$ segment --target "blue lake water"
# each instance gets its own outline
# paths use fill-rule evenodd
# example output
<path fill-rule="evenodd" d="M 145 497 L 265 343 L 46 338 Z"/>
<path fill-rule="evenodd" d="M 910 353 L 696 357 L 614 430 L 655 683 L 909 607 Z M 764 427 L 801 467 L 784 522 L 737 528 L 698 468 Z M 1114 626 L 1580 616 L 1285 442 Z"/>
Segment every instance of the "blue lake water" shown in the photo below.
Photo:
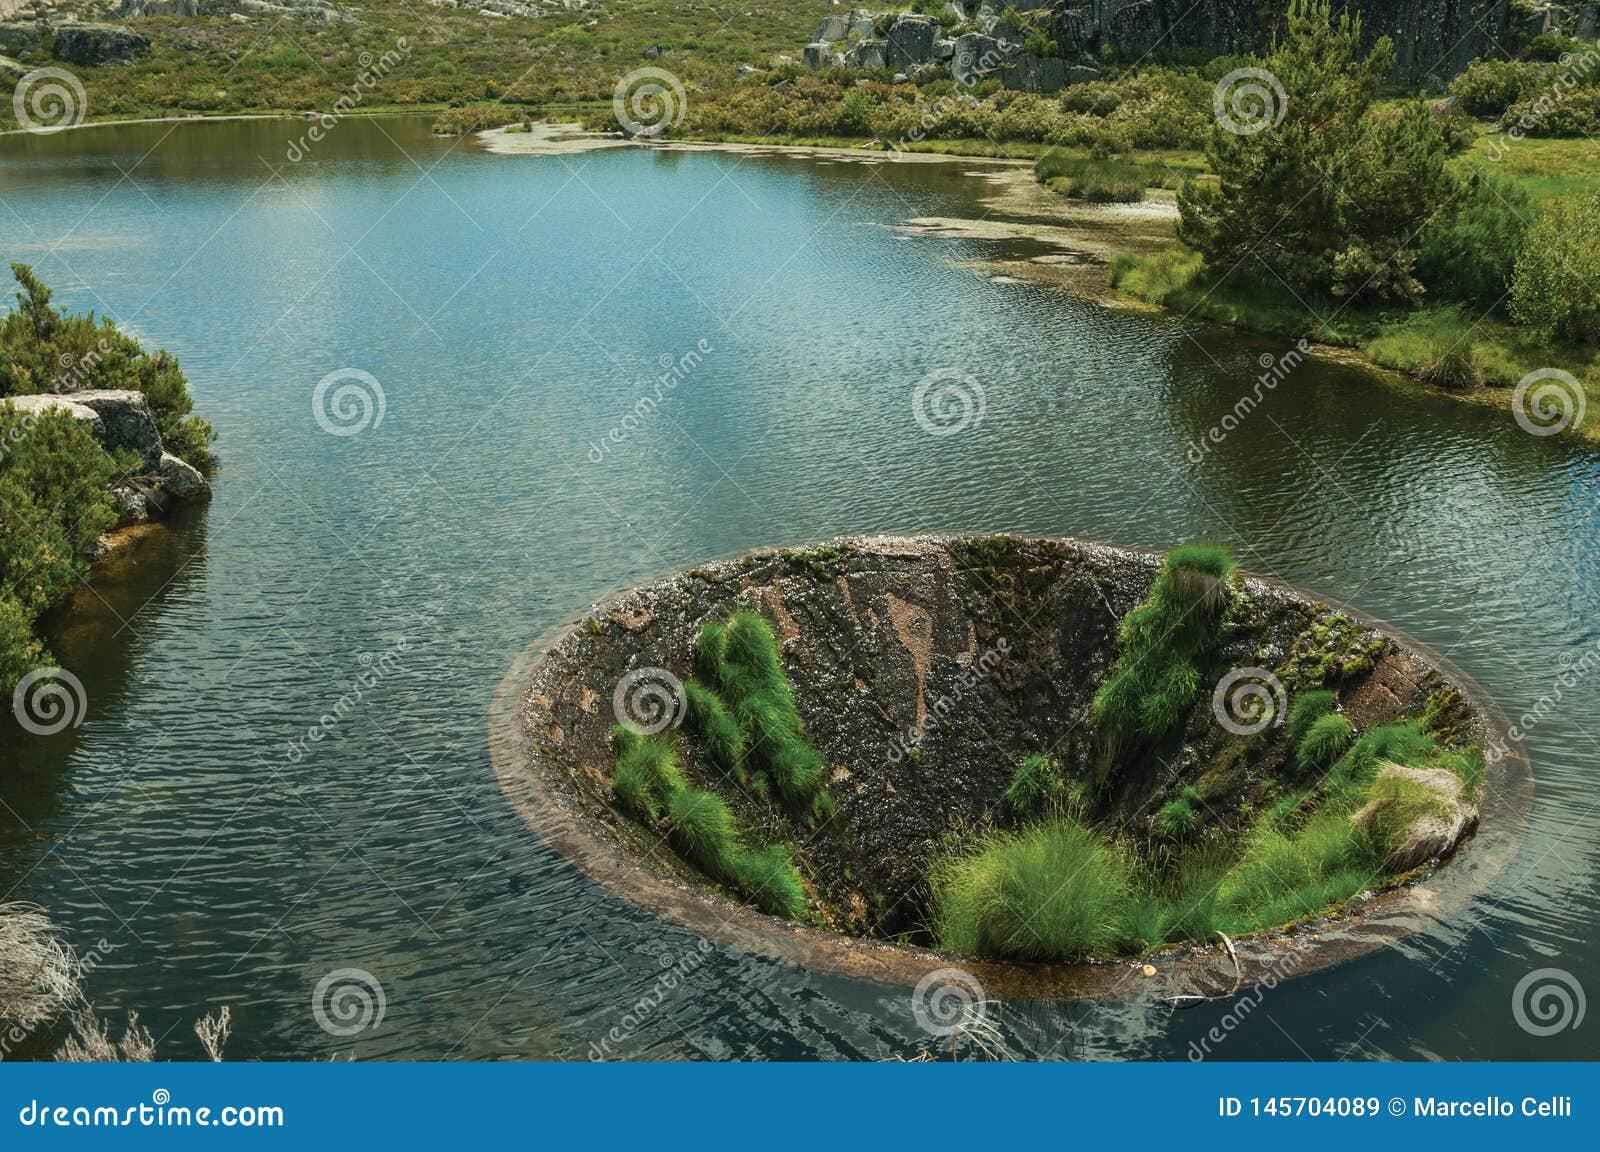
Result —
<path fill-rule="evenodd" d="M 499 678 L 520 650 L 598 598 L 659 573 L 746 547 L 881 530 L 1017 530 L 1163 547 L 1201 535 L 1231 544 L 1246 567 L 1352 602 L 1437 647 L 1517 715 L 1600 641 L 1600 459 L 1590 447 L 1527 435 L 1502 413 L 1398 394 L 1350 369 L 1307 363 L 1199 465 L 1184 457 L 1283 347 L 1086 305 L 1033 285 L 989 281 L 961 265 L 997 252 L 995 243 L 900 235 L 904 219 L 975 212 L 983 186 L 959 165 L 879 165 L 628 149 L 571 156 L 492 156 L 397 119 L 344 121 L 307 161 L 285 163 L 293 121 L 152 125 L 0 139 L 0 256 L 32 264 L 68 307 L 100 311 L 182 360 L 200 411 L 220 429 L 214 501 L 140 547 L 133 570 L 108 568 L 57 623 L 53 646 L 91 701 L 83 727 L 46 739 L 0 729 L 0 893 L 46 906 L 80 950 L 100 953 L 86 990 L 104 1013 L 136 1008 L 174 1059 L 199 1055 L 189 1022 L 216 1004 L 233 1008 L 235 1058 L 583 1058 L 696 940 L 619 903 L 534 840 L 500 795 L 487 755 L 486 712 Z M 1279 989 L 1217 1050 L 1220 1058 L 1582 1058 L 1582 1031 L 1536 1038 L 1514 1022 L 1511 990 L 1527 971 L 1551 966 L 1600 981 L 1595 800 L 1600 681 L 1584 677 L 1528 736 L 1539 791 L 1519 858 L 1464 915 L 1401 946 Z M 621 1045 L 633 1058 L 880 1058 L 913 1055 L 923 1041 L 906 992 L 717 951 Z M 1223 1010 L 1007 1003 L 1002 1024 L 1018 1052 L 1046 1057 L 1182 1059 Z M 346 967 L 370 971 L 385 989 L 382 1025 L 345 1038 L 318 1027 L 311 1006 L 319 980 Z M 938 369 L 969 375 L 984 388 L 983 421 L 953 436 L 928 436 L 913 417 L 912 390 Z M 334 373 L 383 407 L 313 411 L 317 383 Z M 643 418 L 625 419 L 686 356 L 691 364 Z M 352 709 L 331 710 L 373 668 L 382 673 Z"/>

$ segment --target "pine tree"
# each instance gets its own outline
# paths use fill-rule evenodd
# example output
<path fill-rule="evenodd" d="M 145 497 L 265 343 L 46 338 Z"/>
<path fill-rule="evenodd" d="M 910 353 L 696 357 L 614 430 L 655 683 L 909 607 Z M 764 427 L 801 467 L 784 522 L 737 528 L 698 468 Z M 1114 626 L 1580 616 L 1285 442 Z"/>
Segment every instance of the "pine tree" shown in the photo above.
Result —
<path fill-rule="evenodd" d="M 1373 108 L 1380 81 L 1395 61 L 1392 43 L 1385 38 L 1362 56 L 1360 19 L 1345 12 L 1335 22 L 1327 0 L 1291 0 L 1285 39 L 1257 72 L 1253 104 L 1241 96 L 1248 119 L 1241 123 L 1224 84 L 1218 90 L 1219 122 L 1207 150 L 1216 185 L 1191 182 L 1180 191 L 1180 238 L 1203 254 L 1212 277 L 1245 276 L 1269 286 L 1279 283 L 1309 304 L 1331 299 L 1414 303 L 1424 290 L 1413 275 L 1418 231 L 1454 194 L 1456 185 L 1445 169 L 1450 139 L 1424 103 L 1414 101 L 1392 109 Z"/>

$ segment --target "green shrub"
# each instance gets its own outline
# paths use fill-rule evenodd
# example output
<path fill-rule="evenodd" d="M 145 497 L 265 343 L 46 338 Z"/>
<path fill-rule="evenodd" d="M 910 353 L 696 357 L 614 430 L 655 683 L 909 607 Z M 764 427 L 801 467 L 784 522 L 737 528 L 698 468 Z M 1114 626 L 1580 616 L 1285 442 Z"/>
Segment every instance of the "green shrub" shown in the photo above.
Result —
<path fill-rule="evenodd" d="M 11 402 L 0 399 L 0 695 L 8 698 L 17 680 L 29 670 L 49 663 L 49 654 L 33 633 L 35 620 L 88 576 L 86 552 L 117 517 L 107 486 L 117 469 L 87 427 L 64 412 L 50 411 L 35 416 L 21 414 Z"/>
<path fill-rule="evenodd" d="M 736 868 L 742 849 L 733 815 L 725 802 L 716 794 L 692 788 L 683 788 L 669 795 L 667 802 L 669 837 L 684 857 L 714 879 L 736 881 Z"/>
<path fill-rule="evenodd" d="M 1593 287 L 1594 269 L 1600 266 L 1600 194 L 1590 197 L 1555 201 L 1534 221 L 1518 258 L 1513 279 L 1510 312 L 1515 321 L 1545 336 L 1592 342 L 1600 340 L 1600 294 Z"/>
<path fill-rule="evenodd" d="M 1013 812 L 1022 817 L 1036 815 L 1058 806 L 1065 790 L 1065 780 L 1059 763 L 1051 756 L 1040 754 L 1025 758 L 1014 774 L 1004 794 L 1006 800 Z"/>
<path fill-rule="evenodd" d="M 43 645 L 34 634 L 32 617 L 16 599 L 0 594 L 0 693 L 8 699 L 17 682 L 29 672 L 48 663 Z"/>
<path fill-rule="evenodd" d="M 1297 693 L 1290 704 L 1285 725 L 1285 732 L 1291 744 L 1296 745 L 1302 740 L 1312 723 L 1333 711 L 1337 701 L 1337 695 L 1333 690 L 1317 689 Z"/>
<path fill-rule="evenodd" d="M 71 315 L 50 305 L 51 293 L 24 264 L 12 264 L 12 270 L 22 290 L 17 295 L 17 307 L 0 321 L 0 397 L 48 392 L 73 392 L 96 389 L 131 390 L 145 394 L 166 450 L 197 466 L 207 464 L 213 431 L 208 423 L 190 415 L 193 405 L 177 361 L 164 351 L 147 354 L 137 341 L 121 333 L 108 319 L 97 323 L 93 314 Z"/>
<path fill-rule="evenodd" d="M 1427 221 L 1418 239 L 1416 274 L 1433 299 L 1468 302 L 1481 310 L 1502 309 L 1513 280 L 1517 258 L 1535 213 L 1529 196 L 1516 185 L 1475 174 L 1460 184 L 1450 205 Z"/>
<path fill-rule="evenodd" d="M 1354 728 L 1347 718 L 1337 713 L 1332 713 L 1318 717 L 1312 722 L 1296 746 L 1296 759 L 1299 766 L 1303 769 L 1328 767 L 1348 749 L 1354 737 Z"/>
<path fill-rule="evenodd" d="M 935 933 L 941 948 L 962 953 L 1030 960 L 1069 961 L 1112 950 L 1125 935 L 1124 904 L 1133 889 L 1129 864 L 1119 850 L 1101 840 L 1091 829 L 1060 816 L 1014 832 L 991 835 L 974 855 L 943 860 L 934 867 L 931 879 L 935 913 Z"/>
<path fill-rule="evenodd" d="M 806 911 L 807 899 L 803 884 L 788 847 L 780 844 L 742 854 L 734 862 L 734 883 L 765 912 L 792 920 L 799 918 Z"/>
<path fill-rule="evenodd" d="M 1515 103 L 1539 92 L 1548 82 L 1546 70 L 1531 62 L 1501 60 L 1477 60 L 1449 84 L 1449 91 L 1457 100 L 1463 111 L 1475 116 L 1499 116 Z"/>

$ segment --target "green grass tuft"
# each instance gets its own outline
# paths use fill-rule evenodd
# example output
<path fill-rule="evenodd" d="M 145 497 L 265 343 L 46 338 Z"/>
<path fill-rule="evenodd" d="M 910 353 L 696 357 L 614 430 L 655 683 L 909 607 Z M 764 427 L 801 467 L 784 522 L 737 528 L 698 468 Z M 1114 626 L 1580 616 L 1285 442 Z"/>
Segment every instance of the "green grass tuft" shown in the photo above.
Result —
<path fill-rule="evenodd" d="M 706 752 L 713 764 L 724 772 L 734 772 L 743 779 L 746 774 L 742 763 L 746 748 L 744 732 L 716 693 L 692 678 L 684 683 L 688 718 L 691 728 L 699 734 L 704 744 Z"/>
<path fill-rule="evenodd" d="M 736 868 L 742 849 L 733 816 L 726 803 L 716 794 L 696 789 L 684 788 L 672 794 L 666 803 L 671 838 L 683 856 L 713 878 L 721 880 L 736 880 Z"/>
<path fill-rule="evenodd" d="M 1096 724 L 1113 735 L 1158 739 L 1180 724 L 1192 706 L 1201 681 L 1200 666 L 1218 643 L 1236 565 L 1223 547 L 1198 544 L 1173 549 L 1167 556 L 1146 600 L 1124 618 L 1119 629 L 1117 662 L 1093 701 L 1092 711 Z"/>
<path fill-rule="evenodd" d="M 953 951 L 1019 959 L 1070 961 L 1112 949 L 1127 932 L 1121 919 L 1125 902 L 1132 889 L 1130 865 L 1121 851 L 1079 823 L 1059 816 L 1016 832 L 990 836 L 975 855 L 945 860 L 932 873 L 936 934 L 940 947 Z"/>
<path fill-rule="evenodd" d="M 1290 705 L 1286 721 L 1285 730 L 1291 745 L 1298 745 L 1314 722 L 1334 711 L 1338 695 L 1332 690 L 1318 689 L 1297 693 Z"/>
<path fill-rule="evenodd" d="M 1314 719 L 1296 746 L 1296 762 L 1303 769 L 1326 768 L 1346 752 L 1354 738 L 1354 728 L 1347 718 L 1337 713 L 1330 713 Z"/>
<path fill-rule="evenodd" d="M 1158 811 L 1155 820 L 1155 827 L 1158 833 L 1168 838 L 1178 838 L 1191 832 L 1198 826 L 1198 817 L 1189 796 L 1180 796 L 1166 804 Z"/>
<path fill-rule="evenodd" d="M 1372 729 L 1362 735 L 1338 761 L 1330 772 L 1325 784 L 1326 790 L 1345 804 L 1359 801 L 1361 788 L 1373 779 L 1380 764 L 1386 761 L 1412 766 L 1419 764 L 1436 750 L 1435 739 L 1416 721 L 1406 721 Z"/>
<path fill-rule="evenodd" d="M 713 686 L 720 687 L 720 677 L 725 661 L 726 642 L 725 631 L 721 624 L 707 622 L 697 634 L 695 649 L 695 669 L 697 675 Z"/>
<path fill-rule="evenodd" d="M 1019 766 L 1005 792 L 1005 798 L 1014 813 L 1020 817 L 1037 815 L 1058 807 L 1062 800 L 1065 789 L 1065 782 L 1060 764 L 1051 756 L 1040 754 L 1027 757 Z"/>
<path fill-rule="evenodd" d="M 622 807 L 637 818 L 651 823 L 660 817 L 663 803 L 655 795 L 654 782 L 641 764 L 629 761 L 619 761 L 615 767 L 612 782 L 613 791 Z"/>
<path fill-rule="evenodd" d="M 657 819 L 672 795 L 686 788 L 687 783 L 678 761 L 675 744 L 667 736 L 644 736 L 619 725 L 612 730 L 616 756 L 612 784 L 619 801 L 625 809 L 637 817 L 649 821 Z"/>
<path fill-rule="evenodd" d="M 734 863 L 734 879 L 739 888 L 765 912 L 792 920 L 800 918 L 806 910 L 807 899 L 804 887 L 788 846 L 780 844 L 742 854 Z"/>

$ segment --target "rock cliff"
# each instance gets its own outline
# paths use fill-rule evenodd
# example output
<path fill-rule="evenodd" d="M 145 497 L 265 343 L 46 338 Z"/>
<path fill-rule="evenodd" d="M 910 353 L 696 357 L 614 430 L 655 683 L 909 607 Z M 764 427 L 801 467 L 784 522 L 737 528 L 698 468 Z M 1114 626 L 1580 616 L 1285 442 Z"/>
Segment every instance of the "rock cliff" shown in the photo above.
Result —
<path fill-rule="evenodd" d="M 1286 23 L 1282 5 L 1251 0 L 1018 0 L 1008 5 L 992 0 L 950 0 L 940 20 L 913 13 L 879 15 L 863 10 L 825 17 L 804 52 L 811 67 L 888 68 L 906 80 L 935 69 L 966 85 L 995 76 L 1012 89 L 1050 91 L 1098 77 L 1097 66 L 1104 61 L 1191 60 L 1268 51 Z M 1514 26 L 1510 0 L 1334 0 L 1335 11 L 1359 15 L 1368 46 L 1387 36 L 1396 46 L 1396 63 L 1389 81 L 1404 86 L 1440 87 L 1478 57 L 1496 54 L 1507 32 L 1580 31 L 1596 23 L 1593 4 L 1539 6 L 1531 18 L 1519 9 L 1518 20 L 1536 20 L 1538 28 Z"/>

